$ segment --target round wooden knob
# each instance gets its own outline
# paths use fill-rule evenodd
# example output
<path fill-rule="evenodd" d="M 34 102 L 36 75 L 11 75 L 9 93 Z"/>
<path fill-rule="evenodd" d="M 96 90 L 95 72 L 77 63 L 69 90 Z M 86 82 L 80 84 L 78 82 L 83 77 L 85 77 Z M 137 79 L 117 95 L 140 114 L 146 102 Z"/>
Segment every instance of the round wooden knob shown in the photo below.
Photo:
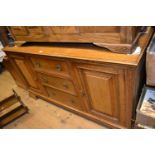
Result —
<path fill-rule="evenodd" d="M 57 64 L 55 68 L 56 68 L 57 71 L 61 71 L 62 69 L 61 65 L 59 64 Z"/>
<path fill-rule="evenodd" d="M 48 80 L 44 78 L 42 78 L 43 82 L 48 83 Z"/>
<path fill-rule="evenodd" d="M 76 102 L 72 99 L 71 98 L 71 103 L 74 104 Z"/>
<path fill-rule="evenodd" d="M 66 84 L 68 83 L 63 83 L 63 87 L 67 89 L 70 87 Z"/>
<path fill-rule="evenodd" d="M 82 97 L 86 95 L 84 91 L 82 90 L 81 89 L 80 94 Z"/>
<path fill-rule="evenodd" d="M 38 61 L 36 64 L 37 67 L 41 67 L 41 65 Z"/>

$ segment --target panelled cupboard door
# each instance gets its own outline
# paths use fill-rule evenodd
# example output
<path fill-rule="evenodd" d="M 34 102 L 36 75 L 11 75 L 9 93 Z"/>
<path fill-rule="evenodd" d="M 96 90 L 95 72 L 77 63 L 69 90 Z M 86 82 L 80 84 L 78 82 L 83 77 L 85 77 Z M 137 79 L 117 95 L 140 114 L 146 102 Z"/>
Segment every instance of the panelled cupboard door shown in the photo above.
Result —
<path fill-rule="evenodd" d="M 121 102 L 124 96 L 123 92 L 124 93 L 122 88 L 124 87 L 122 81 L 122 71 L 118 71 L 112 68 L 100 67 L 85 65 L 79 65 L 77 66 L 78 70 L 78 74 L 80 75 L 81 86 L 86 95 L 86 103 L 88 113 L 89 113 L 98 117 L 99 118 L 104 119 L 110 122 L 123 125 L 124 123 L 122 117 L 123 119 L 124 112 L 123 110 L 124 108 Z"/>
<path fill-rule="evenodd" d="M 25 79 L 21 73 L 17 68 L 13 60 L 8 58 L 6 58 L 5 60 L 4 58 L 4 62 L 5 68 L 9 71 L 10 71 L 11 74 L 15 80 L 16 84 L 20 87 L 25 88 L 23 89 L 28 89 L 28 85 Z"/>
<path fill-rule="evenodd" d="M 27 26 L 26 28 L 29 34 L 29 35 L 33 36 L 34 35 L 44 35 L 44 31 L 43 27 L 39 26 Z"/>
<path fill-rule="evenodd" d="M 9 27 L 9 28 L 15 38 L 18 37 L 28 37 L 27 40 L 28 38 L 31 42 L 31 38 L 33 42 L 33 39 L 37 39 L 39 36 L 39 38 L 45 36 L 46 34 L 46 29 L 48 28 L 41 26 L 13 26 Z"/>
<path fill-rule="evenodd" d="M 28 32 L 25 26 L 11 26 L 13 27 L 9 27 L 9 28 L 15 37 L 18 36 L 24 36 L 28 35 Z"/>
<path fill-rule="evenodd" d="M 27 61 L 25 58 L 26 57 L 16 55 L 12 55 L 10 56 L 12 60 L 20 72 L 21 73 L 28 84 L 31 90 L 32 89 L 36 91 L 41 92 L 40 88 L 37 83 L 39 82 L 37 82 L 37 78 L 36 76 L 29 65 L 28 59 Z"/>
<path fill-rule="evenodd" d="M 75 34 L 79 32 L 77 27 L 75 26 L 52 26 L 50 27 L 53 33 L 56 34 Z"/>

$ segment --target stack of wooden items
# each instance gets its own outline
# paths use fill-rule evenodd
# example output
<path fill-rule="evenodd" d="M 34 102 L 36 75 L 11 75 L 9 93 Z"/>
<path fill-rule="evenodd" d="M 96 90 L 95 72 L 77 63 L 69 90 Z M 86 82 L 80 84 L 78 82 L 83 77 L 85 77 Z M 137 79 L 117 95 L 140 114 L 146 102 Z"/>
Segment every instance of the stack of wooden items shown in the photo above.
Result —
<path fill-rule="evenodd" d="M 146 80 L 147 86 L 144 87 L 142 93 L 137 109 L 137 113 L 136 124 L 139 128 L 155 128 L 155 33 L 151 41 L 149 47 L 148 45 L 146 60 L 146 64 L 147 82 Z"/>
<path fill-rule="evenodd" d="M 9 123 L 22 115 L 28 112 L 28 109 L 21 100 L 20 98 L 14 90 L 13 89 L 12 94 L 9 94 L 6 98 L 6 96 L 2 98 L 1 96 L 0 101 L 0 128 L 1 128 L 5 125 Z"/>

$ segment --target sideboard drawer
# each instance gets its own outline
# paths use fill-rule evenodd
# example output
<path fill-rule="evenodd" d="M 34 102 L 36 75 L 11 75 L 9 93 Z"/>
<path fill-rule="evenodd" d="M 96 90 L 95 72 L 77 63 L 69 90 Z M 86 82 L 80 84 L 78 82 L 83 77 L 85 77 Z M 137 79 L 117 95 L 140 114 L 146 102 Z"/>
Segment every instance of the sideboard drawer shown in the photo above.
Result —
<path fill-rule="evenodd" d="M 74 86 L 72 81 L 61 78 L 50 76 L 40 73 L 38 73 L 39 78 L 44 85 L 49 85 L 54 88 L 71 94 L 76 94 Z"/>
<path fill-rule="evenodd" d="M 70 106 L 76 108 L 80 110 L 82 109 L 81 103 L 79 98 L 73 95 L 71 95 L 67 93 L 65 93 L 61 91 L 48 87 L 45 87 L 50 98 L 54 101 L 61 104 Z"/>
<path fill-rule="evenodd" d="M 51 73 L 51 72 L 54 73 L 58 74 L 67 75 L 69 76 L 69 71 L 67 63 L 64 62 L 60 60 L 54 60 L 46 58 L 42 58 L 34 57 L 32 58 L 31 59 L 33 64 L 36 70 L 40 70 L 39 71 Z"/>

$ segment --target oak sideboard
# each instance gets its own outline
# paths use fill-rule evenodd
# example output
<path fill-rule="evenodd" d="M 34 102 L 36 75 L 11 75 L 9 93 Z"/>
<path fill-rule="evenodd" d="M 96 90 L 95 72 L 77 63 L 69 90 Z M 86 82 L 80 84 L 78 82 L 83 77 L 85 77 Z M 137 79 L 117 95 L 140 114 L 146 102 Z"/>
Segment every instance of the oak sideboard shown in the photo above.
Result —
<path fill-rule="evenodd" d="M 152 27 L 148 29 L 138 43 L 139 52 L 131 54 L 119 54 L 110 52 L 106 49 L 87 44 L 71 44 L 37 43 L 26 43 L 19 46 L 10 47 L 8 46 L 3 49 L 7 55 L 6 65 L 9 70 L 16 81 L 17 85 L 29 91 L 30 96 L 34 97 L 38 97 L 63 108 L 111 128 L 131 128 L 134 120 L 136 107 L 140 92 L 144 82 L 144 77 L 145 73 L 144 69 L 145 55 L 145 50 L 153 33 Z"/>

